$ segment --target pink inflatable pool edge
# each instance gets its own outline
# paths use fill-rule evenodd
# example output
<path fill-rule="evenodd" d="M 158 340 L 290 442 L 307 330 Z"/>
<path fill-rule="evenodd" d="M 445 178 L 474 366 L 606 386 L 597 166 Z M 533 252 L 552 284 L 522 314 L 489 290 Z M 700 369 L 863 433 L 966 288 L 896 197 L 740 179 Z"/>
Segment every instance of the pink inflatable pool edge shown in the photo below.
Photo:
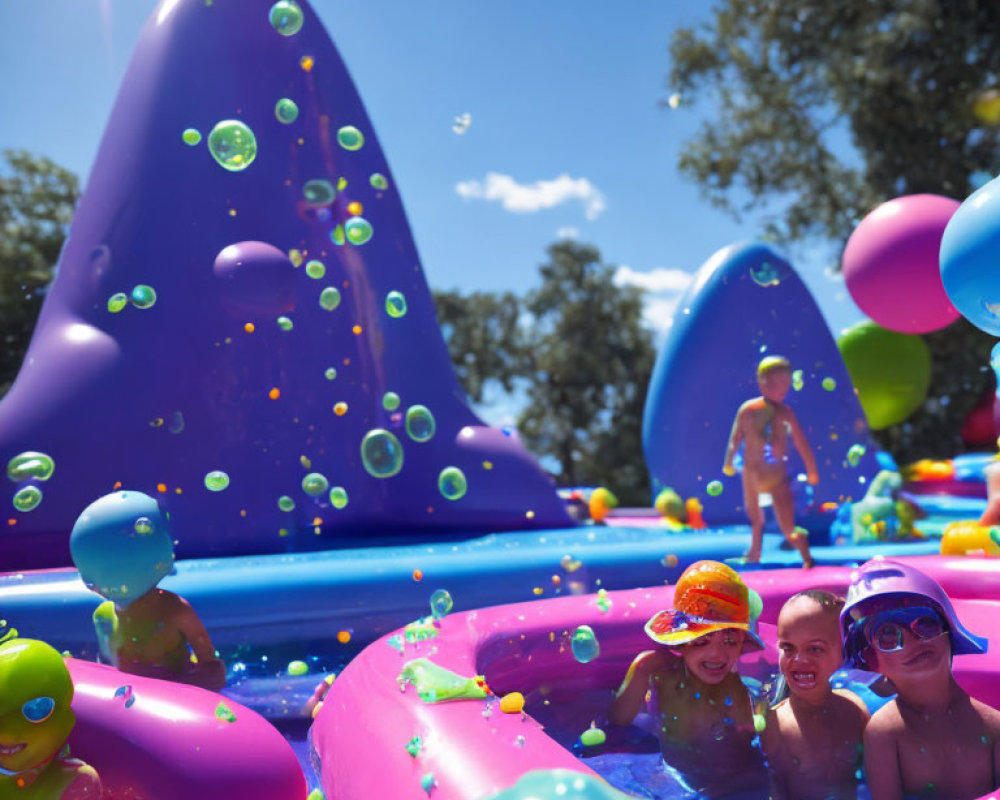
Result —
<path fill-rule="evenodd" d="M 480 800 L 512 786 L 521 775 L 532 770 L 561 768 L 590 773 L 584 763 L 555 741 L 531 715 L 532 702 L 570 702 L 582 689 L 601 698 L 604 708 L 581 709 L 582 718 L 600 716 L 635 654 L 650 646 L 642 625 L 672 600 L 672 589 L 667 586 L 606 593 L 606 604 L 596 595 L 572 596 L 500 606 L 451 615 L 441 620 L 438 637 L 404 644 L 402 653 L 384 637 L 370 645 L 338 675 L 310 733 L 320 763 L 322 787 L 328 800 L 390 796 L 404 800 Z M 941 584 L 952 599 L 960 619 L 972 631 L 1000 642 L 1000 559 L 922 556 L 896 559 L 924 570 Z M 782 603 L 791 595 L 808 587 L 844 592 L 851 579 L 852 566 L 746 572 L 742 577 L 764 600 L 760 629 L 769 646 L 765 653 L 745 657 L 740 670 L 747 675 L 765 675 L 775 671 L 774 624 Z M 527 714 L 503 714 L 496 702 L 479 700 L 426 703 L 411 686 L 401 690 L 397 678 L 404 663 L 421 657 L 467 678 L 481 673 L 497 697 L 516 690 L 529 699 Z M 1000 643 L 983 656 L 956 656 L 954 663 L 955 678 L 972 696 L 1000 708 Z M 585 665 L 572 656 L 569 638 L 579 625 L 590 625 L 600 645 L 600 656 Z M 415 737 L 420 737 L 420 750 L 413 756 L 406 746 Z"/>
<path fill-rule="evenodd" d="M 68 658 L 66 662 L 76 687 L 72 706 L 78 720 L 69 740 L 72 755 L 93 765 L 101 776 L 105 800 L 217 800 L 226 796 L 246 800 L 305 800 L 307 788 L 305 778 L 291 746 L 271 724 L 255 712 L 220 695 L 195 687 L 122 673 L 111 667 Z"/>

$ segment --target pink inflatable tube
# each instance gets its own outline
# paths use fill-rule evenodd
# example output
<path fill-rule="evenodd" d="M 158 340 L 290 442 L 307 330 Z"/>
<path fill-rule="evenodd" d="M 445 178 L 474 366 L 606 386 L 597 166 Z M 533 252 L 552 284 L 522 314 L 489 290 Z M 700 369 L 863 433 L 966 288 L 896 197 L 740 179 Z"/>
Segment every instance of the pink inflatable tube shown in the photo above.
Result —
<path fill-rule="evenodd" d="M 535 717 L 549 718 L 557 706 L 576 716 L 580 733 L 604 712 L 634 655 L 650 646 L 642 624 L 673 600 L 670 586 L 607 593 L 610 607 L 603 611 L 597 595 L 568 597 L 496 607 L 444 617 L 436 638 L 405 644 L 402 654 L 383 636 L 355 658 L 335 680 L 310 734 L 320 762 L 322 786 L 328 800 L 392 796 L 396 800 L 427 800 L 429 780 L 433 780 L 431 800 L 472 800 L 489 797 L 513 784 L 529 770 L 561 768 L 590 772 L 583 762 L 549 736 Z M 925 557 L 900 558 L 933 576 L 947 591 L 961 620 L 971 630 L 1000 643 L 1000 559 Z M 807 572 L 800 569 L 748 572 L 743 577 L 765 600 L 760 632 L 770 646 L 765 653 L 744 657 L 741 673 L 762 678 L 775 671 L 774 622 L 784 600 L 806 587 L 844 592 L 850 581 L 851 567 L 819 567 Z M 430 704 L 420 699 L 412 685 L 402 692 L 396 680 L 404 664 L 421 657 L 464 676 L 482 674 L 497 697 L 516 690 L 526 697 L 525 714 L 502 714 L 496 701 L 466 700 Z M 958 682 L 973 696 L 1000 708 L 1000 646 L 994 646 L 987 655 L 955 657 L 954 670 Z M 571 653 L 570 637 L 578 625 L 590 625 L 600 645 L 600 655 L 588 664 L 579 663 Z M 415 735 L 421 738 L 419 753 L 411 755 L 406 746 Z"/>
<path fill-rule="evenodd" d="M 76 688 L 72 706 L 78 720 L 69 742 L 73 756 L 92 764 L 101 776 L 105 800 L 216 800 L 229 797 L 245 800 L 304 800 L 307 788 L 304 776 L 290 745 L 273 726 L 257 713 L 220 695 L 199 688 L 125 674 L 113 668 L 70 658 L 66 660 Z"/>

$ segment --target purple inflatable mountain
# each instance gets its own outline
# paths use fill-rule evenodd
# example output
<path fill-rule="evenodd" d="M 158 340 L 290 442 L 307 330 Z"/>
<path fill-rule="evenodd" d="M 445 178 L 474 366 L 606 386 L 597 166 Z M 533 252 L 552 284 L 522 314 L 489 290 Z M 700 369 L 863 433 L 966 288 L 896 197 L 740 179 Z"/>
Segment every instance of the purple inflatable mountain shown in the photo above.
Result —
<path fill-rule="evenodd" d="M 0 570 L 69 564 L 68 534 L 78 514 L 92 501 L 120 487 L 156 496 L 171 517 L 178 558 L 324 548 L 429 530 L 466 532 L 570 525 L 552 485 L 515 438 L 485 426 L 470 412 L 453 374 L 398 192 L 361 101 L 330 38 L 306 2 L 162 0 L 141 36 L 117 100 L 22 370 L 0 407 L 0 456 L 9 467 L 0 544 Z"/>
<path fill-rule="evenodd" d="M 789 263 L 763 244 L 736 244 L 716 252 L 700 269 L 680 304 L 653 371 L 644 414 L 643 445 L 655 495 L 669 485 L 683 497 L 698 496 L 704 504 L 704 519 L 710 524 L 746 523 L 740 478 L 722 475 L 724 453 L 735 414 L 743 402 L 760 394 L 756 380 L 756 365 L 766 355 L 782 355 L 790 360 L 793 370 L 800 371 L 786 400 L 797 416 L 816 457 L 821 482 L 814 489 L 796 478 L 805 468 L 789 441 L 789 467 L 797 500 L 796 523 L 812 530 L 827 530 L 834 516 L 819 509 L 825 503 L 860 499 L 879 467 L 865 418 L 836 345 L 814 298 Z M 714 480 L 722 483 L 723 493 L 710 497 L 706 488 Z"/>

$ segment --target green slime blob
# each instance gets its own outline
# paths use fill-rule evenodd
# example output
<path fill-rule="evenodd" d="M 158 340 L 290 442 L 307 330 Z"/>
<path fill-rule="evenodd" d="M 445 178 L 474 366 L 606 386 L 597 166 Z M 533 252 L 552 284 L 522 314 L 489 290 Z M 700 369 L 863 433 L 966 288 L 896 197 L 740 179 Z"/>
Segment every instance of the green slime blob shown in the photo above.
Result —
<path fill-rule="evenodd" d="M 207 489 L 214 492 L 220 492 L 228 488 L 230 481 L 228 474 L 220 470 L 215 470 L 206 474 L 204 478 L 204 484 Z"/>

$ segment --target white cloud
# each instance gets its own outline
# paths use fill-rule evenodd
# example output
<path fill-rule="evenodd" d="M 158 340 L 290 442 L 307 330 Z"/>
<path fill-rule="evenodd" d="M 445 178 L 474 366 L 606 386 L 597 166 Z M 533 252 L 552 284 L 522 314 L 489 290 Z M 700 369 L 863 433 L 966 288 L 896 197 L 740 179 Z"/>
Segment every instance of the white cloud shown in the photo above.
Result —
<path fill-rule="evenodd" d="M 693 275 L 680 269 L 656 268 L 646 271 L 636 270 L 623 265 L 616 270 L 613 280 L 616 286 L 634 286 L 645 290 L 643 313 L 643 318 L 646 323 L 655 333 L 655 343 L 657 348 L 661 345 L 666 332 L 671 325 L 681 296 L 693 280 Z"/>
<path fill-rule="evenodd" d="M 622 264 L 616 271 L 613 280 L 616 286 L 635 286 L 652 293 L 669 292 L 679 293 L 688 287 L 693 278 L 692 274 L 681 269 L 658 268 L 648 271 L 635 270 Z"/>
<path fill-rule="evenodd" d="M 570 226 L 565 226 L 557 229 L 556 234 L 557 239 L 576 239 L 579 235 L 579 231 L 577 228 Z"/>
<path fill-rule="evenodd" d="M 606 208 L 606 201 L 602 193 L 586 178 L 572 178 L 566 173 L 552 180 L 540 180 L 530 184 L 520 184 L 512 176 L 489 172 L 484 181 L 472 180 L 457 183 L 455 189 L 457 194 L 465 199 L 484 199 L 490 201 L 499 201 L 505 210 L 515 213 L 532 213 L 557 206 L 568 201 L 579 200 L 584 208 L 584 214 L 588 220 L 596 219 Z"/>

